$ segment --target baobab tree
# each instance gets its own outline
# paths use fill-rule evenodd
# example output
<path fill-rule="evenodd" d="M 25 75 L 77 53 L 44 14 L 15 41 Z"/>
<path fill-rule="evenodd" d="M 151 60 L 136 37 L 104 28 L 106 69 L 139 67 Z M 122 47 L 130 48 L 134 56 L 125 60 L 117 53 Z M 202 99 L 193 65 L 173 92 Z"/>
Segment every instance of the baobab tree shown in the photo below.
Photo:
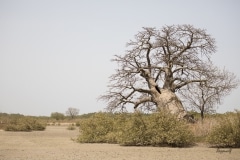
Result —
<path fill-rule="evenodd" d="M 119 64 L 115 74 L 110 75 L 110 80 L 109 89 L 106 94 L 100 96 L 100 99 L 107 101 L 107 109 L 112 110 L 121 109 L 119 110 L 124 110 L 131 105 L 136 109 L 140 107 L 149 110 L 166 110 L 174 114 L 177 114 L 180 118 L 187 114 L 181 101 L 178 96 L 177 92 L 195 83 L 205 83 L 208 81 L 208 77 L 212 75 L 212 70 L 207 67 L 212 65 L 210 58 L 212 54 L 216 52 L 215 40 L 204 30 L 196 28 L 190 25 L 172 25 L 170 26 L 165 26 L 160 29 L 152 28 L 145 28 L 136 34 L 134 40 L 130 40 L 127 44 L 128 49 L 124 55 L 115 55 L 115 58 L 111 60 Z"/>

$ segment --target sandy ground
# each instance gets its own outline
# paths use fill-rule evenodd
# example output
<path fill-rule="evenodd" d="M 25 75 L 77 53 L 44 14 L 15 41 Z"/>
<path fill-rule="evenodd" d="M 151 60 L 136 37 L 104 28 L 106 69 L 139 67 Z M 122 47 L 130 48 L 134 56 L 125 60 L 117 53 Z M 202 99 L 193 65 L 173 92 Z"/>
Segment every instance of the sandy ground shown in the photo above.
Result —
<path fill-rule="evenodd" d="M 201 145 L 196 146 L 189 148 L 179 148 L 157 147 L 125 147 L 113 144 L 82 144 L 74 142 L 71 138 L 76 138 L 78 134 L 78 130 L 71 131 L 66 129 L 66 126 L 48 126 L 45 131 L 25 132 L 10 132 L 0 131 L 0 160 L 240 160 L 240 149 L 233 149 L 231 153 L 225 152 L 221 153 L 217 152 L 215 148 L 208 148 L 207 146 Z"/>

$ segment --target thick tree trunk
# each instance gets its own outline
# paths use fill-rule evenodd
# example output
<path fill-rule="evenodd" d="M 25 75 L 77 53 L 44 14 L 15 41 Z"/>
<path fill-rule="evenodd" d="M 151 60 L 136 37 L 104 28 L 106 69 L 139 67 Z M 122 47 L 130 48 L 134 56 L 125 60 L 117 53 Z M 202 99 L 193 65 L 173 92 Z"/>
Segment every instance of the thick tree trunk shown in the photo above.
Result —
<path fill-rule="evenodd" d="M 173 114 L 175 114 L 179 117 L 177 118 L 182 118 L 187 114 L 181 102 L 177 96 L 176 94 L 171 91 L 167 89 L 161 89 L 161 94 L 158 94 L 157 98 L 156 96 L 156 101 L 157 107 L 161 110 L 166 110 Z"/>
<path fill-rule="evenodd" d="M 178 118 L 182 118 L 187 114 L 183 107 L 182 103 L 176 95 L 176 94 L 171 91 L 170 88 L 170 84 L 166 82 L 163 89 L 159 89 L 158 86 L 155 81 L 151 76 L 151 75 L 150 71 L 144 70 L 142 70 L 141 76 L 145 78 L 148 83 L 149 88 L 151 92 L 152 97 L 152 101 L 156 103 L 158 109 L 160 110 L 164 110 L 169 111 L 169 112 L 178 116 Z M 168 74 L 170 72 L 169 70 Z M 169 89 L 166 89 L 167 88 Z"/>

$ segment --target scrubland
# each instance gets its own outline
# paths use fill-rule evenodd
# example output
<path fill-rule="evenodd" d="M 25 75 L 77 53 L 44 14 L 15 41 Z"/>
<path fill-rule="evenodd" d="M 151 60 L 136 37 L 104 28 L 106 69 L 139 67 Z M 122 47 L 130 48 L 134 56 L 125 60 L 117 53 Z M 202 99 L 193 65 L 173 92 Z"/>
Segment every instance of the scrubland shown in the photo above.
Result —
<path fill-rule="evenodd" d="M 214 160 L 238 160 L 240 156 L 240 148 L 232 148 L 231 152 L 224 152 L 226 151 L 230 151 L 228 146 L 224 146 L 227 148 L 221 148 L 220 153 L 218 149 L 211 144 L 210 144 L 207 137 L 218 127 L 222 130 L 226 129 L 225 133 L 228 133 L 228 137 L 227 142 L 231 142 L 233 136 L 231 130 L 233 128 L 227 128 L 226 126 L 232 125 L 231 119 L 227 119 L 221 115 L 209 116 L 202 122 L 199 120 L 193 124 L 186 123 L 189 129 L 192 133 L 194 137 L 193 141 L 194 143 L 190 145 L 181 147 L 176 147 L 167 145 L 165 146 L 155 146 L 151 145 L 139 146 L 126 144 L 124 140 L 120 139 L 122 143 L 115 144 L 103 143 L 89 143 L 83 142 L 79 143 L 82 139 L 81 134 L 83 134 L 81 127 L 86 122 L 88 122 L 90 117 L 81 118 L 67 123 L 67 120 L 53 123 L 51 121 L 53 120 L 44 121 L 49 124 L 46 126 L 45 130 L 41 131 L 16 132 L 0 130 L 0 160 L 30 160 L 34 159 L 38 160 L 51 160 L 55 159 L 60 160 L 73 160 L 77 159 L 82 160 L 102 160 L 100 159 L 109 160 L 115 159 L 116 160 L 130 159 L 137 160 L 165 160 L 169 159 L 174 160 L 198 160 L 200 159 L 205 160 L 209 159 Z M 135 123 L 128 123 L 126 126 L 131 128 L 131 125 L 141 125 L 141 122 L 135 117 Z M 132 136 L 136 136 L 139 134 L 131 134 L 130 131 L 126 132 L 129 136 L 128 138 L 126 134 L 124 136 L 130 140 L 131 140 Z M 220 141 L 218 135 L 214 137 L 216 141 Z M 111 137 L 115 140 L 113 135 L 111 134 L 106 137 Z M 232 114 L 226 114 L 227 117 L 232 117 Z M 105 114 L 101 114 L 97 117 L 106 116 Z M 225 128 L 221 128 L 220 122 L 222 123 Z M 99 127 L 100 130 L 104 131 L 104 128 Z M 92 121 L 93 125 L 97 122 Z M 101 122 L 107 123 L 106 119 L 105 121 Z M 80 126 L 80 133 L 79 130 L 79 124 Z M 78 126 L 75 126 L 77 122 Z M 221 120 L 225 122 L 224 124 Z M 73 123 L 75 124 L 73 128 Z"/>

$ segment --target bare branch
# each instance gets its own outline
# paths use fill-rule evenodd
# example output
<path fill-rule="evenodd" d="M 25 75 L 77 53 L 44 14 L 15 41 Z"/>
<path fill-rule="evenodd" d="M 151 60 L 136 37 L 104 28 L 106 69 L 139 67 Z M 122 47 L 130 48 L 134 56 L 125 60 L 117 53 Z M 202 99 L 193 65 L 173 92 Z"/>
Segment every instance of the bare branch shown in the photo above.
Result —
<path fill-rule="evenodd" d="M 136 109 L 140 104 L 148 102 L 151 102 L 151 97 L 142 97 L 144 98 L 140 99 L 134 103 L 134 109 Z"/>

